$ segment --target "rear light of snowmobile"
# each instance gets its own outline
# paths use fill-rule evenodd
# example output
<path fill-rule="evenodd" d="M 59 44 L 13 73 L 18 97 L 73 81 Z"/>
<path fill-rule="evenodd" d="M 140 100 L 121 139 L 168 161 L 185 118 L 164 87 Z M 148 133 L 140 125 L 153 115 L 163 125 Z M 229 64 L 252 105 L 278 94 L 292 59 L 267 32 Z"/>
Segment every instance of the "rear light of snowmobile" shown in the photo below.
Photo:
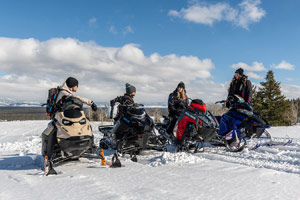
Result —
<path fill-rule="evenodd" d="M 50 113 L 46 113 L 47 116 L 50 116 Z"/>
<path fill-rule="evenodd" d="M 141 138 L 141 134 L 137 134 L 138 138 Z"/>

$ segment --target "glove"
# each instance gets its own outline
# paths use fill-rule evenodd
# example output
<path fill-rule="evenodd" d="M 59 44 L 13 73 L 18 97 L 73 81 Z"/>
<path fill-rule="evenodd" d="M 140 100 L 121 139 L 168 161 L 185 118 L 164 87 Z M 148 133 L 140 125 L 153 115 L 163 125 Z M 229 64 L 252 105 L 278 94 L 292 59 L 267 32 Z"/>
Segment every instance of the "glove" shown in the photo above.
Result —
<path fill-rule="evenodd" d="M 226 105 L 225 103 L 227 109 L 228 108 L 229 108 L 231 104 L 229 101 L 226 101 Z"/>
<path fill-rule="evenodd" d="M 91 107 L 93 111 L 97 111 L 97 106 L 93 101 Z"/>

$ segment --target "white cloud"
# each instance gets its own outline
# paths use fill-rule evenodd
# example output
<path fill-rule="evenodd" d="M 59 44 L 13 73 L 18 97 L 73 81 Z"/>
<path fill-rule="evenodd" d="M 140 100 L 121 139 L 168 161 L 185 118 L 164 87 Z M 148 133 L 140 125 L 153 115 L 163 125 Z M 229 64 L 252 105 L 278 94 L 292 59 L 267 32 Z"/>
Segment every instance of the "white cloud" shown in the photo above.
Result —
<path fill-rule="evenodd" d="M 264 67 L 263 63 L 257 62 L 253 62 L 253 64 L 251 65 L 245 64 L 247 63 L 240 62 L 236 64 L 231 65 L 233 66 L 231 67 L 235 69 L 242 68 L 246 71 L 254 71 L 258 72 L 260 71 L 264 71 L 268 70 Z"/>
<path fill-rule="evenodd" d="M 287 81 L 293 81 L 295 79 L 291 78 L 286 78 Z"/>
<path fill-rule="evenodd" d="M 168 13 L 169 16 L 178 17 L 180 16 L 180 13 L 174 10 L 170 10 Z"/>
<path fill-rule="evenodd" d="M 221 83 L 217 83 L 210 80 L 198 80 L 196 81 L 192 81 L 186 85 L 187 93 L 188 97 L 194 99 L 201 99 L 206 103 L 213 103 L 217 101 L 226 99 L 228 94 L 228 90 L 230 82 Z"/>
<path fill-rule="evenodd" d="M 275 65 L 270 66 L 276 69 L 293 70 L 295 69 L 294 65 L 293 65 L 289 63 L 284 60 L 280 63 L 281 64 Z"/>
<path fill-rule="evenodd" d="M 247 72 L 247 74 L 246 74 L 249 78 L 253 79 L 257 79 L 260 80 L 264 79 L 264 77 L 253 72 Z"/>
<path fill-rule="evenodd" d="M 71 76 L 76 77 L 79 81 L 79 86 L 78 95 L 82 95 L 95 101 L 107 101 L 116 96 L 124 93 L 125 82 L 128 82 L 136 86 L 137 90 L 136 100 L 139 102 L 166 102 L 168 94 L 174 89 L 180 80 L 193 87 L 195 92 L 200 91 L 211 90 L 203 86 L 199 85 L 193 85 L 192 82 L 196 80 L 204 81 L 206 79 L 211 78 L 211 71 L 214 67 L 213 62 L 209 59 L 200 59 L 194 56 L 178 56 L 173 54 L 162 56 L 157 53 L 153 53 L 149 57 L 144 55 L 143 51 L 135 44 L 128 44 L 118 48 L 104 47 L 98 45 L 93 42 L 81 42 L 75 39 L 69 38 L 55 38 L 44 42 L 34 39 L 16 39 L 0 37 L 0 71 L 6 73 L 0 77 L 0 89 L 2 97 L 8 97 L 17 99 L 42 101 L 46 99 L 48 89 L 54 87 L 63 83 L 67 77 Z"/>
<path fill-rule="evenodd" d="M 281 88 L 282 94 L 284 94 L 287 98 L 288 99 L 296 99 L 300 97 L 300 86 L 298 85 L 285 84 L 281 84 Z"/>
<path fill-rule="evenodd" d="M 236 20 L 234 20 L 236 24 L 243 27 L 244 28 L 248 29 L 249 24 L 257 22 L 259 22 L 263 16 L 264 17 L 266 15 L 266 11 L 261 8 L 259 8 L 259 6 L 261 3 L 261 1 L 259 0 L 245 0 L 239 4 L 240 8 L 240 12 Z"/>
<path fill-rule="evenodd" d="M 175 17 L 180 17 L 188 21 L 194 22 L 197 23 L 212 25 L 215 21 L 219 21 L 223 18 L 224 12 L 228 9 L 228 5 L 224 3 L 216 3 L 218 4 L 210 5 L 198 5 L 198 4 L 190 6 L 191 7 L 181 9 L 180 13 L 174 10 L 169 11 L 169 15 Z"/>
<path fill-rule="evenodd" d="M 212 26 L 215 22 L 222 21 L 227 21 L 231 22 L 236 25 L 248 29 L 248 26 L 252 23 L 258 22 L 266 15 L 266 11 L 259 7 L 262 1 L 258 0 L 243 0 L 238 6 L 237 8 L 232 7 L 227 3 L 218 3 L 214 4 L 204 3 L 200 3 L 197 1 L 193 1 L 187 8 L 183 8 L 179 11 L 173 10 L 168 11 L 168 16 L 181 18 L 191 22 L 208 25 Z"/>

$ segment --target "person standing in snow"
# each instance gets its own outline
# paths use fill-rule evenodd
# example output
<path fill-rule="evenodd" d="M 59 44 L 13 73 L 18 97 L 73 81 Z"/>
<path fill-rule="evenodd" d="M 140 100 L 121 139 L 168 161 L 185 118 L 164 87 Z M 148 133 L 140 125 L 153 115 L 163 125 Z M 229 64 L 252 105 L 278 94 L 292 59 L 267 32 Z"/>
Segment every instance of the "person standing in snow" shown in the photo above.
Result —
<path fill-rule="evenodd" d="M 74 95 L 74 92 L 76 92 L 78 88 L 79 83 L 78 80 L 72 77 L 69 77 L 59 88 L 59 92 L 56 100 L 56 104 L 61 105 L 65 102 L 62 101 L 68 97 L 74 97 L 80 100 L 84 103 L 90 106 L 91 106 L 92 110 L 95 111 L 97 110 L 97 105 L 92 101 L 86 98 Z M 53 151 L 53 147 L 55 143 L 56 129 L 53 119 L 52 121 L 48 123 L 48 127 L 43 131 L 42 136 L 42 154 L 43 156 L 47 155 L 50 159 L 52 157 Z"/>
<path fill-rule="evenodd" d="M 250 80 L 248 80 L 248 77 L 244 75 L 244 70 L 241 68 L 240 68 L 236 70 L 233 78 L 230 84 L 229 90 L 228 91 L 228 95 L 227 99 L 231 98 L 233 95 L 237 95 L 241 96 L 244 100 L 250 104 L 250 103 L 252 96 L 252 85 Z"/>
<path fill-rule="evenodd" d="M 188 106 L 188 98 L 186 94 L 185 85 L 182 81 L 177 85 L 177 88 L 171 93 L 170 94 L 168 100 L 168 107 L 170 122 L 168 127 L 167 128 L 167 133 L 171 135 L 173 132 L 173 130 L 178 119 L 182 111 L 183 112 Z"/>

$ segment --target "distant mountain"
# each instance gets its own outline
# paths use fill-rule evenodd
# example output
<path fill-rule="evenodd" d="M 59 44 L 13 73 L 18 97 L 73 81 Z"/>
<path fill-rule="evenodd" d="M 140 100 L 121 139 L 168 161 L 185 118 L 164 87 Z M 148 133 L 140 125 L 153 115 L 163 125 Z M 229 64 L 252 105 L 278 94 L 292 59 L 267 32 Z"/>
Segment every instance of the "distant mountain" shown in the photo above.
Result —
<path fill-rule="evenodd" d="M 12 98 L 0 98 L 0 107 L 40 107 L 41 105 L 41 103 L 39 102 L 29 101 L 23 100 L 25 101 L 10 99 Z"/>
<path fill-rule="evenodd" d="M 42 103 L 38 102 L 23 100 L 17 100 L 9 98 L 0 98 L 0 107 L 40 107 Z M 155 103 L 145 103 L 141 102 L 142 105 L 143 103 L 145 107 L 150 108 L 158 107 L 163 108 L 167 107 L 166 103 L 157 102 Z M 104 107 L 106 103 L 107 104 L 109 103 L 107 102 L 96 102 L 96 104 L 100 107 Z M 140 103 L 139 101 L 138 103 Z"/>
<path fill-rule="evenodd" d="M 150 103 L 136 102 L 137 103 L 143 104 L 145 106 L 143 107 L 150 108 L 158 108 L 156 107 L 163 108 L 167 108 L 167 104 L 165 103 L 160 102 Z M 95 102 L 98 106 L 99 107 L 105 107 L 106 103 L 108 105 L 110 104 L 107 102 Z"/>

